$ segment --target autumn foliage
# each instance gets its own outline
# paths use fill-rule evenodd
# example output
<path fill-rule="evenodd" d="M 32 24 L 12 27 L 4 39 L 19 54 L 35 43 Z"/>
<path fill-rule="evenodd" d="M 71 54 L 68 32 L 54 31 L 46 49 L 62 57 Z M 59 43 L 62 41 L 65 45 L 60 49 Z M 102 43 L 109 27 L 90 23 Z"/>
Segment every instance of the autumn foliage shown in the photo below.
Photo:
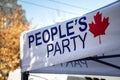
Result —
<path fill-rule="evenodd" d="M 24 22 L 23 19 L 24 18 L 22 12 L 20 11 L 22 11 L 20 7 L 18 7 L 13 13 L 12 15 L 7 15 L 3 12 L 0 12 L 0 74 L 2 74 L 2 76 L 0 76 L 0 80 L 5 80 L 6 74 L 7 73 L 11 70 L 14 70 L 20 66 L 20 57 L 19 59 L 20 55 L 20 35 L 22 31 L 23 33 L 23 31 L 28 29 L 29 23 L 30 22 Z"/>

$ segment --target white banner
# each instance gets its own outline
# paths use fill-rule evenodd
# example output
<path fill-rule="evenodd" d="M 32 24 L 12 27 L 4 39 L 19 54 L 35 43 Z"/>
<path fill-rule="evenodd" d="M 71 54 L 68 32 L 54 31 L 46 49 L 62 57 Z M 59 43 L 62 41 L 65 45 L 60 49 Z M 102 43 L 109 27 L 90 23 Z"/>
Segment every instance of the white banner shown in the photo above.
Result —
<path fill-rule="evenodd" d="M 110 65 L 101 63 L 96 61 L 97 60 L 88 59 L 90 58 L 80 60 L 79 58 L 79 60 L 75 60 L 64 63 L 63 63 L 56 65 L 48 67 L 46 67 L 35 70 L 29 71 L 32 73 L 52 73 L 56 74 L 54 73 L 61 74 L 78 74 L 93 75 L 102 75 L 106 76 L 104 75 L 111 76 L 120 76 L 120 54 L 120 50 L 116 51 L 113 51 L 108 53 L 97 55 L 91 58 L 99 60 L 101 60 L 108 63 L 116 66 L 119 67 L 119 68 L 114 67 Z M 119 56 L 117 56 L 118 54 Z"/>
<path fill-rule="evenodd" d="M 79 17 L 71 19 L 61 23 L 49 26 L 35 30 L 31 31 L 27 31 L 22 34 L 21 37 L 20 41 L 21 47 L 21 64 L 22 72 L 27 71 L 29 71 L 42 68 L 43 67 L 51 66 L 56 64 L 63 63 L 69 61 L 83 58 L 111 51 L 120 49 L 120 1 L 117 2 L 103 8 L 99 9 L 95 11 L 82 16 L 83 17 Z"/>

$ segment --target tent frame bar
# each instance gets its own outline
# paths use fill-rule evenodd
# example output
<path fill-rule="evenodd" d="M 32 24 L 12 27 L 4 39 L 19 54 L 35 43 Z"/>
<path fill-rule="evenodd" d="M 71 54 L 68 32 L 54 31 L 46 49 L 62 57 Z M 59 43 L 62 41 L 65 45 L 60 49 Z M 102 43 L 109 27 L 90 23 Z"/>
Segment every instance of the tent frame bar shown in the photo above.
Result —
<path fill-rule="evenodd" d="M 111 55 L 101 56 L 89 57 L 81 59 L 78 60 L 92 60 L 103 64 L 109 66 L 113 67 L 120 70 L 120 66 L 115 65 L 111 63 L 101 60 L 98 59 L 100 59 L 113 58 L 120 57 L 120 54 L 115 54 L 117 55 Z"/>
<path fill-rule="evenodd" d="M 115 65 L 102 60 L 97 59 L 93 58 L 91 58 L 91 60 L 104 64 L 115 68 L 120 70 L 120 66 Z"/>

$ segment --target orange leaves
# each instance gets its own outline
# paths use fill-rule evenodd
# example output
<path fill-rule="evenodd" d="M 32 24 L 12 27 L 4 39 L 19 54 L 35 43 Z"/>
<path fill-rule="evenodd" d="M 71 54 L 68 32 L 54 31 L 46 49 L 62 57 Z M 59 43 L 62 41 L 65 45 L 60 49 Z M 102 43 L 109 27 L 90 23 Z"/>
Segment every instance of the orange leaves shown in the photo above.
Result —
<path fill-rule="evenodd" d="M 15 12 L 12 15 L 8 15 L 10 16 L 3 14 L 5 13 L 0 12 L 0 72 L 4 71 L 5 70 L 9 71 L 18 68 L 16 67 L 20 67 L 19 66 L 20 58 L 19 60 L 20 54 L 20 36 L 21 32 L 24 32 L 22 31 L 27 30 L 30 23 L 28 22 L 23 22 L 23 16 L 21 12 L 21 8 L 18 7 Z"/>

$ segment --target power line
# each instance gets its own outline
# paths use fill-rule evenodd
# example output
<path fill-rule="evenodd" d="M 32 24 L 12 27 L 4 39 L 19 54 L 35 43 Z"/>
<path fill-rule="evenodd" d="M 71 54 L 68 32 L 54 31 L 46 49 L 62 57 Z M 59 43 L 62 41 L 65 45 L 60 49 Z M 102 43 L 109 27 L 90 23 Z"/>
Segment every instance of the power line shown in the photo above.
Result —
<path fill-rule="evenodd" d="M 60 4 L 65 5 L 71 7 L 78 8 L 76 9 L 81 9 L 87 11 L 91 11 L 91 9 L 81 7 L 73 5 L 59 1 L 53 0 L 47 0 L 58 4 Z"/>
<path fill-rule="evenodd" d="M 35 6 L 44 8 L 53 10 L 57 11 L 60 10 L 62 12 L 75 15 L 79 15 L 76 13 L 70 12 L 63 10 L 58 9 L 46 6 L 41 5 L 34 3 L 26 1 L 20 0 L 19 1 L 30 5 L 34 5 Z"/>

